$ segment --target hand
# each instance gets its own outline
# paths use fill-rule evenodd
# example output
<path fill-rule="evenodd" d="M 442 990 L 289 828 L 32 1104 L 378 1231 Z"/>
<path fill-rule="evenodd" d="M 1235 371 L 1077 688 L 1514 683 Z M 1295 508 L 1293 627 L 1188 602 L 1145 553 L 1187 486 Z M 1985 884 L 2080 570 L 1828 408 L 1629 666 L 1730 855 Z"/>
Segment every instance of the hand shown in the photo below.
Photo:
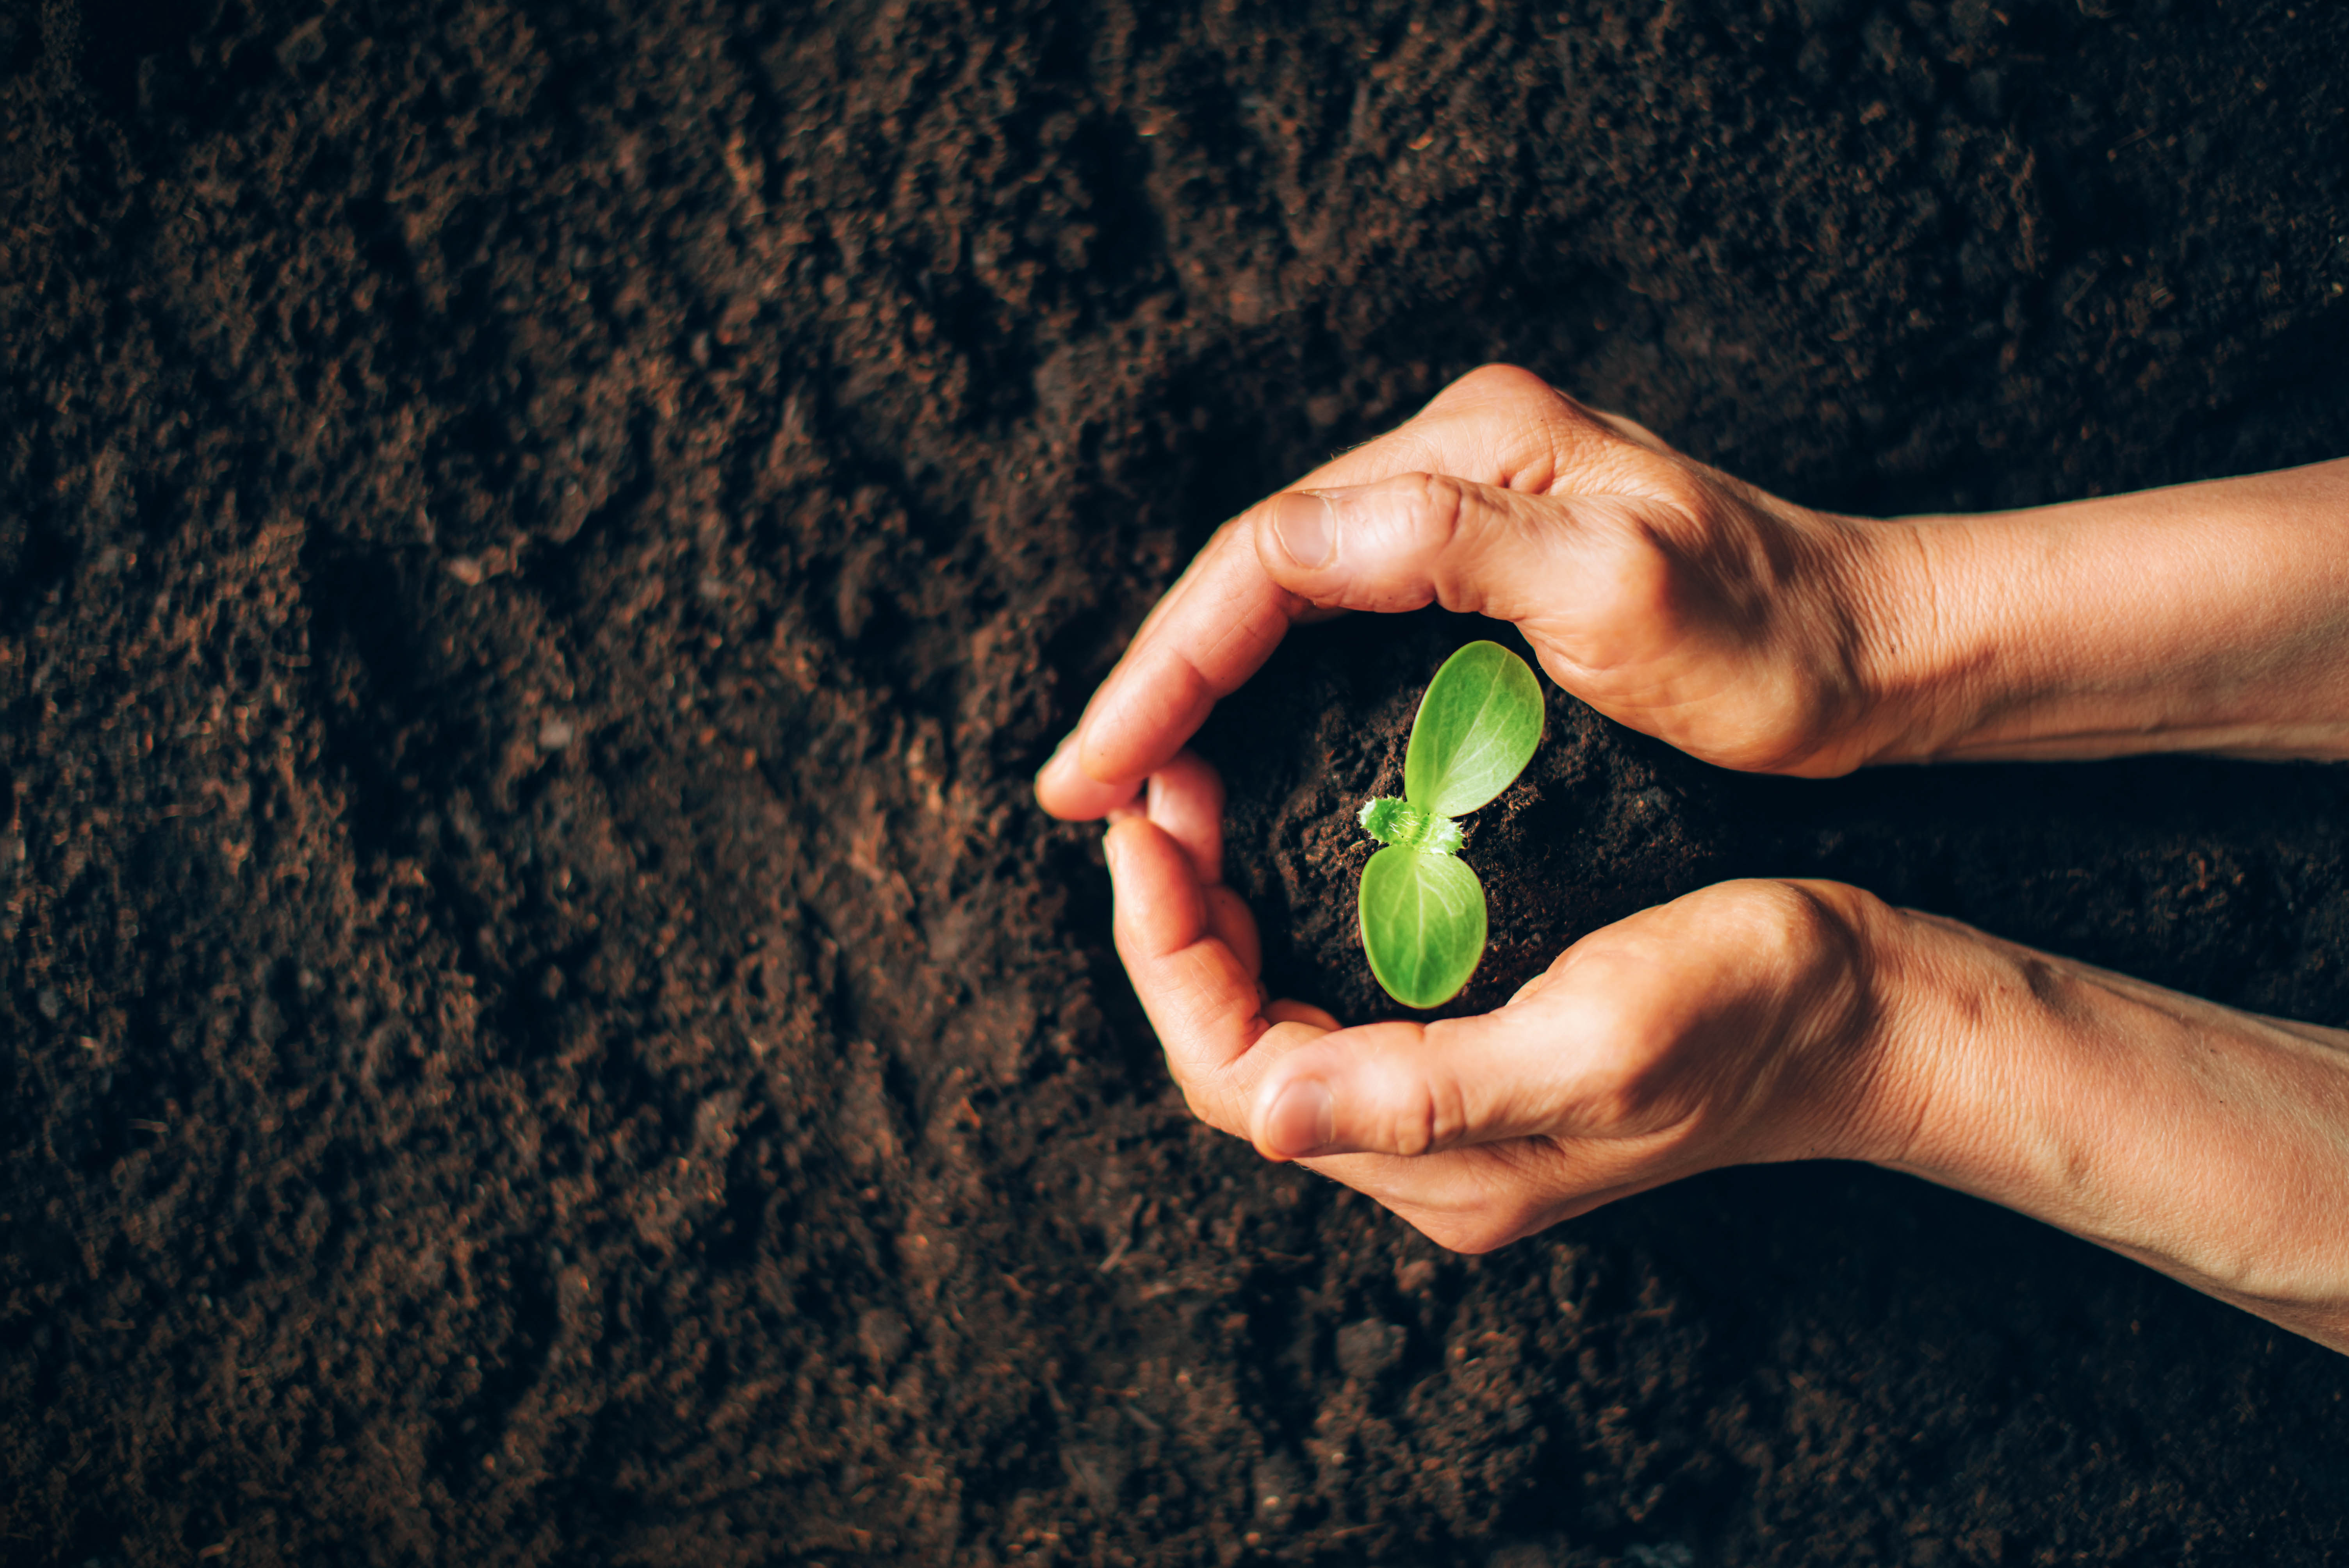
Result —
<path fill-rule="evenodd" d="M 1900 574 L 1916 555 L 1910 530 L 1803 510 L 1681 456 L 1633 422 L 1588 410 L 1524 371 L 1492 366 L 1458 380 L 1406 425 L 1337 460 L 1226 525 L 1155 609 L 1038 781 L 1041 803 L 1063 818 L 1096 818 L 1131 799 L 1143 779 L 1168 763 L 1213 707 L 1262 665 L 1290 624 L 1345 609 L 1406 611 L 1432 603 L 1516 622 L 1553 679 L 1608 715 L 1723 766 L 1815 776 L 1837 774 L 1899 748 L 1909 738 L 1884 612 L 1909 603 Z"/>
<path fill-rule="evenodd" d="M 1220 876 L 1220 788 L 1207 765 L 1186 751 L 1153 777 L 1139 804 L 1115 810 L 1107 841 L 1120 953 L 1193 1110 L 1210 1123 L 1361 1191 L 1450 1249 L 1484 1252 L 1612 1200 L 1711 1168 L 1808 1157 L 1866 1160 L 1996 1202 L 2131 1257 L 2298 1333 L 2349 1351 L 2349 1250 L 2338 1217 L 2349 1209 L 2349 1033 L 2258 1017 L 2002 943 L 1953 922 L 1892 909 L 1853 889 L 1824 882 L 1739 882 L 1705 889 L 1584 937 L 1500 1010 L 1478 1018 L 1344 1027 L 1320 1008 L 1264 995 L 1254 921 Z"/>
<path fill-rule="evenodd" d="M 1868 896 L 1834 884 L 1753 882 L 1723 884 L 1640 913 L 1581 940 L 1495 1014 L 1424 1025 L 1396 1020 L 1345 1029 L 1319 1007 L 1264 997 L 1255 923 L 1236 892 L 1220 883 L 1220 787 L 1206 763 L 1185 751 L 1150 779 L 1143 804 L 1115 810 L 1106 846 L 1115 888 L 1116 944 L 1194 1112 L 1274 1159 L 1295 1159 L 1367 1194 L 1450 1248 L 1482 1252 L 1619 1197 L 1718 1165 L 1812 1157 L 1899 1158 L 1899 1119 L 1880 1113 L 1881 1006 L 1873 955 L 1876 933 L 1897 917 Z"/>
<path fill-rule="evenodd" d="M 1553 679 L 1605 714 L 1723 767 L 1823 778 L 1883 760 L 2086 758 L 2191 748 L 2270 758 L 2349 758 L 2349 459 L 2268 474 L 1982 516 L 1859 520 L 1798 507 L 1682 457 L 1634 422 L 1584 407 L 1522 370 L 1493 366 L 1461 378 L 1400 428 L 1341 457 L 1224 526 L 1156 607 L 1037 781 L 1040 804 L 1063 819 L 1092 820 L 1124 803 L 1184 746 L 1216 702 L 1258 669 L 1290 625 L 1349 609 L 1403 611 L 1433 603 L 1516 622 Z"/>

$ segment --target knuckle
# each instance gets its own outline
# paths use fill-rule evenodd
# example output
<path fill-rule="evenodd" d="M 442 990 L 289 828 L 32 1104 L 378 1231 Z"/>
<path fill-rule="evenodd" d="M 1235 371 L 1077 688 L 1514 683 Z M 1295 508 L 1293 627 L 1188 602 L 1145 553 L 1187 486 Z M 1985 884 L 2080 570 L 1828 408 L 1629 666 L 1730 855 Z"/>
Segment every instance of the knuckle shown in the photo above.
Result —
<path fill-rule="evenodd" d="M 1437 1081 L 1425 1083 L 1406 1097 L 1399 1110 L 1390 1120 L 1384 1143 L 1387 1150 L 1401 1156 L 1416 1157 L 1444 1150 L 1460 1141 L 1469 1129 L 1463 1098 L 1456 1085 Z"/>
<path fill-rule="evenodd" d="M 1624 456 L 1637 466 L 1641 485 L 1652 501 L 1682 518 L 1699 519 L 1713 516 L 1720 498 L 1701 474 L 1678 462 L 1639 447 L 1630 447 Z"/>
<path fill-rule="evenodd" d="M 1496 554 L 1507 532 L 1503 517 L 1493 509 L 1482 487 L 1443 474 L 1424 473 L 1407 476 L 1410 488 L 1406 542 L 1401 546 L 1413 562 L 1414 574 L 1429 585 L 1437 602 L 1455 613 L 1485 613 L 1495 585 Z"/>
<path fill-rule="evenodd" d="M 1841 885 L 1773 879 L 1751 883 L 1753 902 L 1749 917 L 1755 936 L 1774 959 L 1798 966 L 1818 954 L 1839 954 L 1855 949 L 1871 895 Z"/>
<path fill-rule="evenodd" d="M 1888 907 L 1861 891 L 1840 883 L 1772 880 L 1726 884 L 1742 906 L 1736 912 L 1741 949 L 1746 955 L 1748 978 L 1770 1036 L 1782 1041 L 1839 1036 L 1857 1025 L 1874 1005 L 1873 934 L 1879 921 L 1893 918 Z"/>
<path fill-rule="evenodd" d="M 1461 529 L 1467 505 L 1467 489 L 1460 480 L 1443 474 L 1421 471 L 1399 476 L 1397 482 L 1405 493 L 1407 523 L 1413 545 L 1421 551 L 1440 552 L 1449 544 Z"/>
<path fill-rule="evenodd" d="M 1548 407 L 1570 403 L 1545 379 L 1524 367 L 1504 362 L 1491 362 L 1467 372 L 1452 384 L 1454 390 L 1475 397 L 1479 401 L 1533 404 Z"/>

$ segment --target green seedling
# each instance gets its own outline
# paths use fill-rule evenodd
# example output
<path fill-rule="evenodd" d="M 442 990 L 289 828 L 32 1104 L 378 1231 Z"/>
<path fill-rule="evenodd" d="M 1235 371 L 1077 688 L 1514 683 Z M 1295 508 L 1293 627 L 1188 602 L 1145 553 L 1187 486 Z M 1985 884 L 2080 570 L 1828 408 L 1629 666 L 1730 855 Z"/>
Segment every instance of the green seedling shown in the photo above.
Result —
<path fill-rule="evenodd" d="M 1517 778 L 1540 743 L 1546 712 L 1538 680 L 1522 659 L 1494 642 L 1477 641 L 1461 648 L 1442 665 L 1422 699 L 1406 748 L 1403 799 L 1374 798 L 1359 813 L 1362 827 L 1383 845 L 1365 865 L 1360 887 L 1360 926 L 1372 974 L 1391 996 L 1406 1006 L 1429 1009 L 1453 998 L 1473 975 L 1487 940 L 1486 903 L 1479 879 L 1457 857 L 1464 838 L 1457 819 L 1487 804 Z"/>

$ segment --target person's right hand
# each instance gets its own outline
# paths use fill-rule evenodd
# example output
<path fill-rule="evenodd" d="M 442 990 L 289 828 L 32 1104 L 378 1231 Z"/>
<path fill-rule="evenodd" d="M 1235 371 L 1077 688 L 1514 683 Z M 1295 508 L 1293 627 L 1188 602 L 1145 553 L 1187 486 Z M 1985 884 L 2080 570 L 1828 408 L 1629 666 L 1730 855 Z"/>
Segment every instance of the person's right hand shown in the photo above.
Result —
<path fill-rule="evenodd" d="M 1152 614 L 1037 783 L 1045 809 L 1068 819 L 1093 819 L 1131 801 L 1143 780 L 1173 758 L 1215 703 L 1258 669 L 1290 624 L 1340 610 L 1409 611 L 1433 603 L 1516 623 L 1553 679 L 1601 712 L 1720 766 L 1824 777 L 1911 749 L 1918 721 L 1897 668 L 1902 639 L 1888 616 L 1913 606 L 1921 536 L 1907 524 L 1854 520 L 1795 506 L 1682 456 L 1632 421 L 1591 411 L 1525 371 L 1493 366 L 1461 378 L 1399 429 L 1346 455 L 1225 525 Z"/>
<path fill-rule="evenodd" d="M 1266 994 L 1255 920 L 1222 876 L 1221 786 L 1209 764 L 1187 751 L 1151 779 L 1142 804 L 1114 810 L 1104 846 L 1113 882 L 1116 947 L 1193 1112 L 1273 1159 L 1299 1161 L 1381 1202 L 1446 1248 L 1482 1253 L 1619 1197 L 1721 1165 L 1812 1158 L 1901 1159 L 1907 1152 L 1916 1073 L 1895 1073 L 1884 961 L 1908 923 L 1868 895 L 1834 883 L 1748 881 L 1706 888 L 1585 936 L 1491 1015 L 1424 1023 L 1392 1018 L 1349 1028 L 1318 1006 Z"/>
<path fill-rule="evenodd" d="M 1115 887 L 1115 944 L 1189 1105 L 1205 1121 L 1364 1192 L 1447 1248 L 1481 1252 L 1627 1194 L 1723 1165 L 1824 1157 L 1868 1161 L 1989 1199 L 2131 1256 L 2318 1341 L 2349 1351 L 2349 1033 L 2261 1018 L 2003 943 L 1954 922 L 1889 908 L 1860 891 L 1826 882 L 1739 882 L 1706 888 L 1586 935 L 1494 1014 L 1424 1024 L 1393 1018 L 1350 1026 L 1311 1005 L 1267 994 L 1255 921 L 1222 877 L 1221 785 L 1205 760 L 1185 752 L 1152 778 L 1140 803 L 1115 810 L 1104 845 Z"/>

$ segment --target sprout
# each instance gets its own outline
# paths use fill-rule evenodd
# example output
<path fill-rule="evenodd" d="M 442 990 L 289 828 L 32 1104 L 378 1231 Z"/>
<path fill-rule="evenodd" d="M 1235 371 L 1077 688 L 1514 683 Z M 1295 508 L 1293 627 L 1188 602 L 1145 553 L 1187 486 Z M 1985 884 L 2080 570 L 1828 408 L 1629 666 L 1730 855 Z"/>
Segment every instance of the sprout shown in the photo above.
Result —
<path fill-rule="evenodd" d="M 1480 882 L 1456 856 L 1464 837 L 1455 818 L 1483 807 L 1516 779 L 1541 741 L 1545 714 L 1539 682 L 1523 660 L 1494 642 L 1477 641 L 1462 647 L 1440 667 L 1421 701 L 1406 749 L 1403 799 L 1380 798 L 1365 803 L 1359 817 L 1366 831 L 1387 846 L 1373 853 L 1360 881 L 1360 925 L 1371 972 L 1390 995 L 1408 1007 L 1431 1008 L 1449 1000 L 1465 985 L 1481 958 L 1486 937 L 1486 905 Z"/>

